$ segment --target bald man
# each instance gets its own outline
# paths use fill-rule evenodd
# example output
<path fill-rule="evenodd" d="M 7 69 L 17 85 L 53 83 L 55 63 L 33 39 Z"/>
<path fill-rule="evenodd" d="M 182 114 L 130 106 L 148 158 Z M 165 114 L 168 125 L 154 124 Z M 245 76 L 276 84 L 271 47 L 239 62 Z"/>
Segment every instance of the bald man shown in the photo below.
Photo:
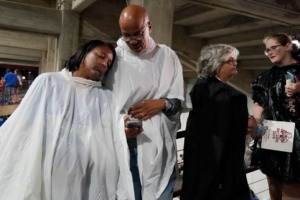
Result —
<path fill-rule="evenodd" d="M 117 110 L 125 121 L 120 121 L 121 128 L 119 134 L 121 141 L 119 148 L 119 159 L 121 167 L 120 187 L 118 191 L 118 198 L 122 199 L 151 200 L 171 200 L 173 195 L 173 189 L 176 178 L 176 174 L 174 168 L 176 160 L 176 135 L 177 131 L 180 126 L 180 118 L 181 103 L 184 99 L 182 67 L 179 60 L 174 51 L 165 45 L 161 44 L 156 44 L 150 35 L 152 28 L 152 24 L 145 9 L 137 5 L 129 5 L 123 9 L 120 16 L 119 23 L 122 36 L 118 41 L 117 54 L 117 58 L 105 81 L 105 85 L 112 90 L 116 97 L 117 101 Z M 142 127 L 138 127 L 130 128 L 125 125 L 128 120 L 128 115 L 142 121 Z"/>

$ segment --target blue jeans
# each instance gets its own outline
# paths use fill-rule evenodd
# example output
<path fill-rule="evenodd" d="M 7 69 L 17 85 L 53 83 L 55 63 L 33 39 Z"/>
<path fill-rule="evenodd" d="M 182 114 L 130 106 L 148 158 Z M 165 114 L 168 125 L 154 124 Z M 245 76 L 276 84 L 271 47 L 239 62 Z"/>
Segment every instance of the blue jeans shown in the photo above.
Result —
<path fill-rule="evenodd" d="M 173 198 L 173 191 L 176 181 L 176 173 L 175 166 L 172 174 L 169 180 L 169 182 L 167 186 L 161 195 L 158 199 L 159 200 L 172 200 Z"/>
<path fill-rule="evenodd" d="M 14 89 L 14 87 L 5 87 L 4 92 L 4 98 L 7 103 L 12 102 L 12 97 Z"/>
<path fill-rule="evenodd" d="M 129 147 L 130 155 L 130 169 L 132 174 L 133 182 L 134 186 L 135 200 L 142 200 L 142 196 L 141 191 L 142 188 L 140 180 L 138 167 L 137 158 L 137 147 Z M 161 195 L 158 199 L 159 200 L 172 200 L 173 198 L 173 189 L 175 185 L 176 179 L 176 171 L 174 167 L 174 170 L 169 180 L 169 182 L 167 186 Z"/>

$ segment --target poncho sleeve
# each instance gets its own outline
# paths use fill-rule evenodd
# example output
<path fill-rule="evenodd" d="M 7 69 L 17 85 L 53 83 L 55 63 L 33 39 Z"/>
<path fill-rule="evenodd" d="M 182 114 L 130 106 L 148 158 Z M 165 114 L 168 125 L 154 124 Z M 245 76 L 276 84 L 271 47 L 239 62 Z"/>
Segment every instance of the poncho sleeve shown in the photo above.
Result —
<path fill-rule="evenodd" d="M 268 94 L 269 96 L 268 90 L 269 92 L 268 86 L 269 74 L 267 70 L 266 72 L 260 75 L 251 83 L 252 93 L 252 98 L 255 103 L 257 103 L 263 107 L 267 107 L 268 105 Z"/>
<path fill-rule="evenodd" d="M 42 161 L 43 149 L 42 151 L 44 118 L 42 117 L 45 112 L 45 102 L 47 101 L 45 93 L 47 93 L 46 83 L 44 75 L 43 75 L 36 78 L 21 103 L 11 116 L 7 120 L 0 129 L 0 200 L 9 199 L 13 200 L 18 199 L 26 199 L 30 197 L 33 200 L 41 198 L 41 191 L 42 184 L 41 180 L 42 166 Z"/>

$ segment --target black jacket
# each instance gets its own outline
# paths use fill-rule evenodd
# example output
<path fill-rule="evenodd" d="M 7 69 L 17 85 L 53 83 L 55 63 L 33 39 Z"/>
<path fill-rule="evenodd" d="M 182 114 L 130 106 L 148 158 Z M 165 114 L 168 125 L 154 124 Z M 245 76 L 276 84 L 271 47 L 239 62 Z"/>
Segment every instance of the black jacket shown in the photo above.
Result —
<path fill-rule="evenodd" d="M 248 117 L 247 100 L 246 96 L 234 89 L 228 85 L 221 82 L 214 77 L 198 79 L 190 93 L 193 109 L 190 113 L 187 124 L 184 148 L 184 165 L 183 184 L 181 200 L 211 200 L 215 199 L 222 200 L 231 200 L 244 198 L 245 200 L 250 199 L 248 186 L 246 176 L 244 169 L 244 161 L 245 139 L 247 129 Z"/>

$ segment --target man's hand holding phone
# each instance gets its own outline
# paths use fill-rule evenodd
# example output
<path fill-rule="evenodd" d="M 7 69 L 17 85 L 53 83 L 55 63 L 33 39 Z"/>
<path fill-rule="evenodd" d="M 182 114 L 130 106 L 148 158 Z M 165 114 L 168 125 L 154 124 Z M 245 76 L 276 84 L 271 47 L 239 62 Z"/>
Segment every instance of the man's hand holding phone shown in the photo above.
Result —
<path fill-rule="evenodd" d="M 129 115 L 124 117 L 125 130 L 126 138 L 129 139 L 133 139 L 137 137 L 143 130 L 142 125 L 142 121 L 138 119 L 134 118 L 133 118 Z"/>

